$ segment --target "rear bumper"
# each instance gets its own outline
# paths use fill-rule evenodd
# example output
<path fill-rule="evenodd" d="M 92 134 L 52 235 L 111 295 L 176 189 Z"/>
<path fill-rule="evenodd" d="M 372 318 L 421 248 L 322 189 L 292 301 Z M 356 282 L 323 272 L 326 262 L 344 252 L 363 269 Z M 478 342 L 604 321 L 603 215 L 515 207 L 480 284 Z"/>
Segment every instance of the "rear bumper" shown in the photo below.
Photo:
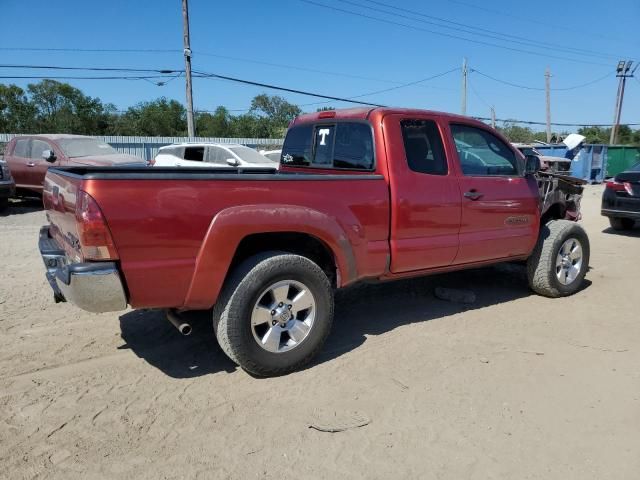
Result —
<path fill-rule="evenodd" d="M 49 234 L 49 227 L 45 226 L 40 229 L 39 246 L 40 252 L 47 271 L 46 276 L 53 291 L 55 303 L 67 301 L 86 311 L 97 313 L 125 310 L 127 306 L 127 299 L 117 267 L 115 262 L 69 263 L 64 251 Z"/>
<path fill-rule="evenodd" d="M 603 194 L 602 201 L 601 214 L 608 217 L 625 218 L 640 219 L 640 197 L 625 196 L 619 195 L 607 188 Z"/>
<path fill-rule="evenodd" d="M 621 210 L 611 209 L 605 209 L 603 208 L 600 213 L 604 216 L 610 217 L 623 218 L 640 219 L 640 211 Z"/>

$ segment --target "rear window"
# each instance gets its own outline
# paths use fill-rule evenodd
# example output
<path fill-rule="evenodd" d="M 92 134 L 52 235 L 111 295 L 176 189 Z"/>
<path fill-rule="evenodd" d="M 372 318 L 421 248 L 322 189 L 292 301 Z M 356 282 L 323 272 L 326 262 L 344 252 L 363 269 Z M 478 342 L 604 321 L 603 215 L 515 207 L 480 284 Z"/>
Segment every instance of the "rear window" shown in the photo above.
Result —
<path fill-rule="evenodd" d="M 294 166 L 306 166 L 313 167 L 358 170 L 371 170 L 374 166 L 374 156 L 372 132 L 369 124 L 357 122 L 339 122 L 337 123 L 307 124 L 293 127 L 288 131 L 283 147 L 281 160 L 283 164 Z"/>

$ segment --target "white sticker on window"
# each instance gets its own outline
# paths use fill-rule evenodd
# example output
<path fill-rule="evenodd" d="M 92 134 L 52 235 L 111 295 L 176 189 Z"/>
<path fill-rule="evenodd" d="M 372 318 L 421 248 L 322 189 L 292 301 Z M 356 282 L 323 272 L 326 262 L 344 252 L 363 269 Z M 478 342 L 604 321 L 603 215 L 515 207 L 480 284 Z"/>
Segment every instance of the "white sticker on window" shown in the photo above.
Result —
<path fill-rule="evenodd" d="M 325 143 L 326 138 L 330 133 L 330 129 L 326 128 L 324 129 L 319 129 L 318 132 L 321 138 L 320 145 L 322 146 L 326 145 L 326 141 Z"/>

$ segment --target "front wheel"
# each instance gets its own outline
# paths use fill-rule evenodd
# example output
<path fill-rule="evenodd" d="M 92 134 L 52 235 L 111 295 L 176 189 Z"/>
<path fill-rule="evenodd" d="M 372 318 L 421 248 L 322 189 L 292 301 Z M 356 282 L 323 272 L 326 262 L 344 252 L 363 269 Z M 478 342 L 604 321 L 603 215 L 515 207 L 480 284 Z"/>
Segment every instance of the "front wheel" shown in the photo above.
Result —
<path fill-rule="evenodd" d="M 527 263 L 527 269 L 529 284 L 532 290 L 541 295 L 549 297 L 558 297 L 570 295 L 578 291 L 582 284 L 588 268 L 590 253 L 589 240 L 585 231 L 574 222 L 563 220 L 552 220 L 542 227 L 537 245 Z"/>
<path fill-rule="evenodd" d="M 281 252 L 269 252 L 249 258 L 238 267 L 227 281 L 213 312 L 214 331 L 221 347 L 230 359 L 251 373 L 261 376 L 272 376 L 286 374 L 303 366 L 320 350 L 329 333 L 333 317 L 333 290 L 325 273 L 317 264 L 305 257 Z"/>

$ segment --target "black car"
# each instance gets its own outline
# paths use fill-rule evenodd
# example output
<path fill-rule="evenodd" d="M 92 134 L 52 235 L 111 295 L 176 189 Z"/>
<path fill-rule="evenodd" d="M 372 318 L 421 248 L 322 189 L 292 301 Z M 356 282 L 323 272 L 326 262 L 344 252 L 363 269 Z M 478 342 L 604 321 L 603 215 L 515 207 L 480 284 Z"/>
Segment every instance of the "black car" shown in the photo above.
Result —
<path fill-rule="evenodd" d="M 602 215 L 609 217 L 611 227 L 616 230 L 627 230 L 633 228 L 635 221 L 640 219 L 640 162 L 629 169 L 615 176 L 613 180 L 607 181 L 602 200 Z"/>
<path fill-rule="evenodd" d="M 15 195 L 15 183 L 12 177 L 9 169 L 5 162 L 0 158 L 0 211 L 6 209 L 8 205 L 8 199 Z"/>

